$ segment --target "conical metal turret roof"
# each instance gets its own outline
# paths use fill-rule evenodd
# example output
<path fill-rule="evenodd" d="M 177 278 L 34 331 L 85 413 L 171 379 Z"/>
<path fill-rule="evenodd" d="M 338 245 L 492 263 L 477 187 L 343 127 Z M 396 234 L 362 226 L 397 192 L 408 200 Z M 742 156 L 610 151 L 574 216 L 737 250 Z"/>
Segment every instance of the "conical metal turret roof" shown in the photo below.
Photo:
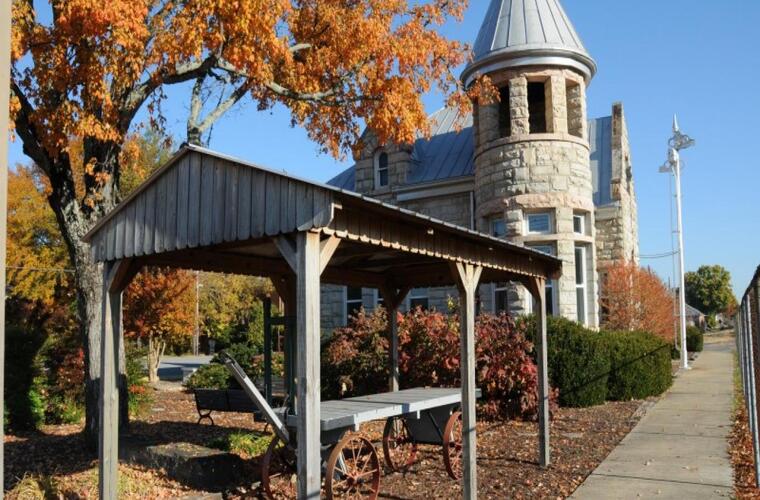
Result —
<path fill-rule="evenodd" d="M 579 71 L 590 80 L 596 72 L 596 64 L 586 50 L 581 40 L 558 0 L 492 0 L 474 46 L 474 61 L 467 66 L 461 78 L 468 85 L 477 75 L 489 73 L 502 69 L 526 66 L 565 66 Z"/>

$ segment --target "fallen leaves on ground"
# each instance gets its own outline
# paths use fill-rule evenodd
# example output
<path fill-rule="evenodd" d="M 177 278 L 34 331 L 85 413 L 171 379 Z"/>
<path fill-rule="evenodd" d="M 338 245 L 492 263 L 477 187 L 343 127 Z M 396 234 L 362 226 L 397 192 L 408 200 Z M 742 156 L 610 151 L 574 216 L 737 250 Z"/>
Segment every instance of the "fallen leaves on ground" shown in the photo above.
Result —
<path fill-rule="evenodd" d="M 640 402 L 614 402 L 587 409 L 562 408 L 554 412 L 551 429 L 552 464 L 545 470 L 537 464 L 538 430 L 536 423 L 518 422 L 478 422 L 478 488 L 480 498 L 565 498 L 575 490 L 637 422 Z M 6 436 L 6 466 L 5 489 L 10 489 L 25 476 L 52 477 L 67 498 L 97 498 L 97 462 L 94 455 L 86 449 L 79 426 L 46 426 L 41 432 Z M 192 394 L 163 388 L 156 392 L 151 412 L 131 424 L 125 439 L 144 445 L 178 442 L 204 445 L 242 431 L 264 432 L 265 425 L 254 422 L 249 414 L 217 413 L 212 415 L 216 425 L 196 424 L 198 417 Z M 440 446 L 421 445 L 417 461 L 406 474 L 385 472 L 381 480 L 381 497 L 401 499 L 461 498 L 461 487 L 446 474 Z M 168 498 L 202 494 L 207 492 L 194 490 L 172 479 L 165 471 L 149 469 L 121 462 L 121 498 Z M 259 494 L 253 472 L 249 481 L 244 479 L 224 491 L 226 498 L 253 498 Z M 374 443 L 382 458 L 382 422 L 372 422 L 361 429 Z M 250 471 L 258 466 L 258 459 L 245 457 Z"/>

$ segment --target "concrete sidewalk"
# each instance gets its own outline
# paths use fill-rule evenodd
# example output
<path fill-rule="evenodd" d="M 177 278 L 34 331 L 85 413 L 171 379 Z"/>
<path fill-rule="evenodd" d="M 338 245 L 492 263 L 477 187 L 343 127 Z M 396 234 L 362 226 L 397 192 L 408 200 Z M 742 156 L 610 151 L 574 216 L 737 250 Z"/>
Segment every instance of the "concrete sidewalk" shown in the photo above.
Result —
<path fill-rule="evenodd" d="M 573 499 L 607 499 L 658 498 L 699 499 L 731 497 L 733 493 L 733 477 L 727 449 L 732 422 L 733 388 L 733 341 L 705 345 L 705 350 L 693 364 L 693 369 L 680 375 L 669 392 L 649 410 L 634 429 L 572 495 Z"/>

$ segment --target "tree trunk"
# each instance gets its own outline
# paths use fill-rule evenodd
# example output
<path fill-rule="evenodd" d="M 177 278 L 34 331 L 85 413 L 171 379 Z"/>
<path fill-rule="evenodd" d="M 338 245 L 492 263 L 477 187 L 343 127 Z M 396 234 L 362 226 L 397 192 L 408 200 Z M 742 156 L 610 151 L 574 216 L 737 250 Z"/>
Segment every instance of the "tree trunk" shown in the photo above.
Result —
<path fill-rule="evenodd" d="M 75 271 L 75 285 L 77 297 L 77 312 L 82 343 L 85 353 L 85 440 L 92 450 L 97 450 L 99 421 L 100 371 L 100 355 L 103 279 L 103 266 L 94 262 L 90 246 L 81 240 L 98 218 L 115 206 L 117 202 L 115 191 L 112 187 L 102 189 L 102 198 L 99 210 L 85 212 L 76 197 L 71 179 L 67 182 L 63 173 L 64 178 L 50 177 L 52 190 L 48 200 L 54 212 L 69 253 L 71 263 Z M 128 390 L 126 378 L 126 364 L 123 340 L 119 349 L 119 396 L 120 428 L 124 428 L 128 423 Z M 70 161 L 67 155 L 61 155 L 54 171 L 59 172 L 71 172 Z M 112 156 L 103 163 L 116 163 L 116 158 Z"/>
<path fill-rule="evenodd" d="M 96 450 L 98 445 L 100 378 L 100 354 L 102 306 L 102 290 L 103 286 L 102 265 L 92 262 L 88 248 L 85 256 L 80 255 L 75 266 L 76 274 L 77 308 L 80 326 L 80 332 L 85 352 L 85 434 L 86 440 L 91 449 Z M 128 387 L 126 375 L 126 365 L 124 345 L 122 340 L 119 350 L 119 400 L 120 430 L 125 428 L 128 423 Z"/>
<path fill-rule="evenodd" d="M 148 354 L 147 358 L 148 370 L 148 379 L 150 383 L 158 382 L 158 369 L 160 365 L 160 359 L 164 352 L 166 343 L 150 335 L 148 339 Z"/>

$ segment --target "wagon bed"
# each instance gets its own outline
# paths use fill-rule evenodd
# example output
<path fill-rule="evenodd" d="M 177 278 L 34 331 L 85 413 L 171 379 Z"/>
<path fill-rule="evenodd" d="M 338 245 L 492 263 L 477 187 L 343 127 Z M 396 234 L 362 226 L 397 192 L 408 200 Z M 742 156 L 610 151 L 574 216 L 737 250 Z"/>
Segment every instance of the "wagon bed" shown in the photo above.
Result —
<path fill-rule="evenodd" d="M 320 408 L 321 431 L 327 431 L 350 428 L 356 429 L 363 423 L 375 420 L 382 420 L 392 417 L 413 414 L 432 409 L 457 405 L 461 402 L 461 390 L 457 388 L 414 388 L 400 391 L 322 402 Z M 288 426 L 296 427 L 296 415 L 288 415 Z"/>

